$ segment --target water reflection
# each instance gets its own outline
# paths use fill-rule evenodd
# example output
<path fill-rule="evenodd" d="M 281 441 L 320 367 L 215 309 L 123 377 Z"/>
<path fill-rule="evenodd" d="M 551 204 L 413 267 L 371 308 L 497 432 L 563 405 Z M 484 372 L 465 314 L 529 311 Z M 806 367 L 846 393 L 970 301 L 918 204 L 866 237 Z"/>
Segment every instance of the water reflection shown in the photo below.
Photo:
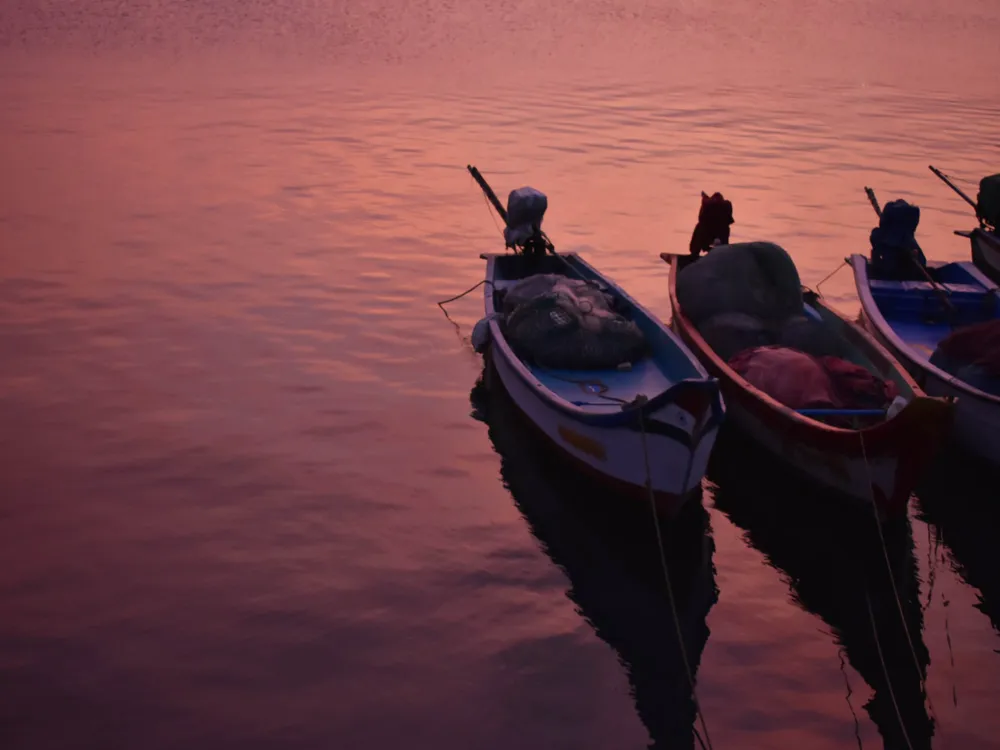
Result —
<path fill-rule="evenodd" d="M 851 665 L 875 692 L 864 707 L 883 737 L 885 749 L 930 748 L 935 726 L 926 706 L 923 686 L 930 657 L 922 636 L 923 621 L 913 540 L 908 519 L 883 528 L 885 552 L 874 519 L 862 510 L 832 505 L 830 500 L 816 501 L 807 484 L 779 475 L 766 457 L 731 433 L 721 436 L 708 477 L 715 485 L 715 507 L 746 532 L 746 538 L 785 579 L 797 604 L 824 620 Z M 887 573 L 887 556 L 913 648 L 901 624 L 900 609 Z"/>
<path fill-rule="evenodd" d="M 978 590 L 979 607 L 990 620 L 995 630 L 1000 634 L 1000 568 L 996 561 L 997 538 L 1000 533 L 1000 506 L 996 505 L 998 472 L 979 463 L 951 454 L 942 456 L 918 491 L 920 515 L 934 530 L 937 541 L 943 543 L 950 550 L 957 572 L 971 586 Z"/>
<path fill-rule="evenodd" d="M 470 394 L 474 417 L 488 424 L 489 437 L 501 460 L 501 477 L 531 529 L 552 561 L 563 570 L 571 582 L 567 594 L 599 637 L 615 649 L 627 673 L 636 708 L 652 739 L 651 748 L 695 748 L 696 711 L 671 609 L 651 515 L 643 505 L 625 506 L 576 475 L 525 423 L 498 380 L 486 369 Z M 694 500 L 675 522 L 663 527 L 667 564 L 685 651 L 694 678 L 709 634 L 706 617 L 718 598 L 713 561 L 714 546 L 705 509 Z"/>

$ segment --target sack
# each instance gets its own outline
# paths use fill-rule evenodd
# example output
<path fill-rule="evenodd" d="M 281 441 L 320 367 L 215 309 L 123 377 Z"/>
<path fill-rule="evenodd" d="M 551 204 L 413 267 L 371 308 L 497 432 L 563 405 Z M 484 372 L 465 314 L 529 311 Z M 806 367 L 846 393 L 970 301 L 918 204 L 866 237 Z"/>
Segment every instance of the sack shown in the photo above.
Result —
<path fill-rule="evenodd" d="M 757 318 L 766 324 L 802 312 L 801 283 L 793 261 L 784 249 L 770 242 L 751 242 L 719 246 L 679 272 L 677 280 L 677 295 L 684 314 L 696 327 L 713 316 L 723 313 L 739 313 Z"/>

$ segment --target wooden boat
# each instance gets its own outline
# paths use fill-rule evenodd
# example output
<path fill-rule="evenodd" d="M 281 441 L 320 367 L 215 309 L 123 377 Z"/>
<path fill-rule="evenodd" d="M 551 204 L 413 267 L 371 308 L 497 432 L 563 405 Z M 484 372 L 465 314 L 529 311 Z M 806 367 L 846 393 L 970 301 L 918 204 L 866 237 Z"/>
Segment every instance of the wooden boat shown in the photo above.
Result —
<path fill-rule="evenodd" d="M 854 254 L 849 258 L 862 308 L 864 323 L 912 375 L 921 388 L 931 395 L 956 399 L 952 435 L 966 451 L 996 464 L 1000 462 L 1000 397 L 974 387 L 931 363 L 930 358 L 939 342 L 956 327 L 1000 317 L 1000 303 L 997 286 L 971 262 L 928 263 L 928 271 L 934 281 L 897 281 L 873 279 L 869 274 L 869 260 L 864 255 Z M 947 309 L 943 295 L 954 310 L 953 314 Z"/>
<path fill-rule="evenodd" d="M 506 225 L 503 231 L 506 247 L 515 252 L 481 254 L 486 263 L 485 290 L 485 316 L 473 331 L 473 344 L 489 362 L 519 411 L 555 446 L 572 459 L 576 465 L 622 493 L 654 503 L 655 509 L 668 517 L 676 515 L 689 498 L 697 496 L 724 412 L 718 381 L 711 378 L 678 338 L 635 300 L 574 253 L 558 254 L 540 226 L 548 203 L 545 195 L 529 187 L 511 191 L 506 209 L 477 169 L 469 164 L 467 168 Z M 600 299 L 612 298 L 615 312 L 635 324 L 645 344 L 633 353 L 614 369 L 594 369 L 595 358 L 586 369 L 555 369 L 538 364 L 539 357 L 516 352 L 507 335 L 503 299 L 512 287 L 524 279 L 545 274 L 569 278 L 601 291 Z"/>
<path fill-rule="evenodd" d="M 936 449 L 952 409 L 944 399 L 927 398 L 903 367 L 868 333 L 826 304 L 819 295 L 803 287 L 803 314 L 821 323 L 845 342 L 851 361 L 894 383 L 907 404 L 897 412 L 864 416 L 855 429 L 834 426 L 823 421 L 830 413 L 792 409 L 758 389 L 733 370 L 721 356 L 712 349 L 684 313 L 677 296 L 678 264 L 690 262 L 689 256 L 664 253 L 660 257 L 671 266 L 670 297 L 673 310 L 671 325 L 711 374 L 719 379 L 727 406 L 729 420 L 779 460 L 835 494 L 874 506 L 883 521 L 905 515 L 909 498 L 924 465 Z"/>
<path fill-rule="evenodd" d="M 619 287 L 572 252 L 535 258 L 516 254 L 483 254 L 486 264 L 485 307 L 488 335 L 484 350 L 514 404 L 553 444 L 574 459 L 577 465 L 624 494 L 648 501 L 651 486 L 658 510 L 669 517 L 676 515 L 687 500 L 697 495 L 724 412 L 719 386 L 672 332 Z M 594 282 L 617 299 L 619 309 L 639 326 L 649 344 L 649 354 L 626 369 L 596 370 L 553 370 L 525 361 L 516 354 L 504 333 L 501 296 L 504 290 L 527 276 L 539 273 L 564 274 Z"/>

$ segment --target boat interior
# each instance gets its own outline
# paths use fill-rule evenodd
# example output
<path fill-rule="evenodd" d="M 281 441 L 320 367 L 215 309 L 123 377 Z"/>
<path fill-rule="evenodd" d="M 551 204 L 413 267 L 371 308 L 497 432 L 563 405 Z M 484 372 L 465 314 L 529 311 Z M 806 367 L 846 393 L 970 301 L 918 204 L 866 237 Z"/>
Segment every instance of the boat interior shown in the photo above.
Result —
<path fill-rule="evenodd" d="M 559 256 L 547 255 L 535 258 L 518 253 L 494 256 L 495 267 L 492 282 L 493 306 L 496 311 L 502 310 L 505 291 L 521 280 L 535 274 L 555 274 L 582 279 L 595 284 L 614 298 L 615 311 L 639 326 L 650 345 L 648 355 L 623 369 L 575 370 L 547 368 L 528 361 L 523 363 L 543 386 L 562 399 L 574 405 L 598 411 L 619 411 L 623 403 L 631 402 L 640 394 L 652 398 L 684 379 L 703 377 L 657 322 L 638 309 L 612 284 L 603 279 L 573 254 Z"/>
<path fill-rule="evenodd" d="M 899 280 L 870 278 L 869 285 L 876 305 L 894 331 L 921 355 L 930 357 L 940 341 L 957 327 L 983 322 L 1000 316 L 1000 301 L 994 289 L 983 285 L 970 273 L 966 264 L 962 263 L 930 264 L 927 271 L 935 283 L 925 280 Z"/>

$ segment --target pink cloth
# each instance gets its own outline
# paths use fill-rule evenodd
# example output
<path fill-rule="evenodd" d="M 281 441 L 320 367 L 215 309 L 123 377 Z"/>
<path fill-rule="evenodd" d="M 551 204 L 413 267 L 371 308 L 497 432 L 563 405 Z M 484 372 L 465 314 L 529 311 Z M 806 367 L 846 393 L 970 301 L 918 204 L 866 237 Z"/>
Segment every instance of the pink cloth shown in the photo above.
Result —
<path fill-rule="evenodd" d="M 827 356 L 818 358 L 797 350 L 778 346 L 765 346 L 743 350 L 729 359 L 729 365 L 752 385 L 792 409 L 825 408 L 846 409 L 883 408 L 899 393 L 894 383 L 885 381 L 864 368 L 837 357 Z"/>
<path fill-rule="evenodd" d="M 937 345 L 938 351 L 958 362 L 981 367 L 994 377 L 1000 376 L 1000 320 L 992 320 L 981 323 L 962 327 L 954 331 Z"/>
<path fill-rule="evenodd" d="M 813 357 L 797 350 L 773 346 L 764 346 L 744 350 L 730 358 L 729 365 L 752 385 L 789 407 L 794 409 L 813 408 L 837 408 L 836 397 L 831 379 L 821 364 Z"/>

